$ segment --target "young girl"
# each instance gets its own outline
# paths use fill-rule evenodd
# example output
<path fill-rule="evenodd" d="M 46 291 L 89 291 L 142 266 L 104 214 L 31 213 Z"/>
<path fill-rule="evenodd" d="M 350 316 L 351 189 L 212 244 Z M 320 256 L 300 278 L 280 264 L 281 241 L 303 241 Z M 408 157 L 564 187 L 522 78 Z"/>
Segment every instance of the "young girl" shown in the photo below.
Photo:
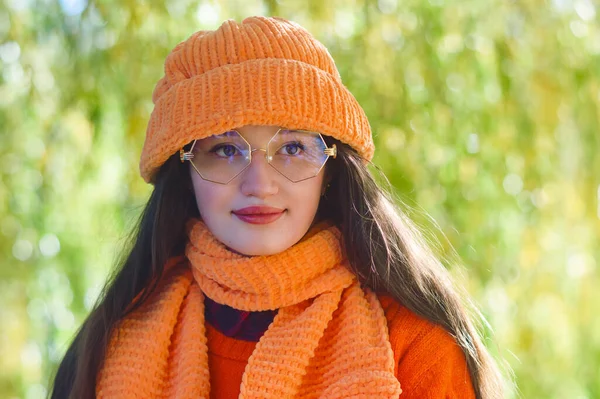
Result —
<path fill-rule="evenodd" d="M 500 376 L 441 263 L 433 255 L 407 217 L 393 205 L 391 197 L 378 186 L 366 168 L 375 151 L 368 121 L 358 102 L 343 85 L 335 65 L 326 48 L 299 25 L 279 18 L 251 17 L 240 23 L 226 21 L 215 31 L 199 31 L 173 49 L 165 63 L 165 74 L 153 92 L 154 105 L 140 161 L 141 176 L 155 188 L 142 214 L 131 252 L 107 285 L 99 302 L 81 328 L 57 371 L 52 398 L 494 398 L 502 397 Z"/>

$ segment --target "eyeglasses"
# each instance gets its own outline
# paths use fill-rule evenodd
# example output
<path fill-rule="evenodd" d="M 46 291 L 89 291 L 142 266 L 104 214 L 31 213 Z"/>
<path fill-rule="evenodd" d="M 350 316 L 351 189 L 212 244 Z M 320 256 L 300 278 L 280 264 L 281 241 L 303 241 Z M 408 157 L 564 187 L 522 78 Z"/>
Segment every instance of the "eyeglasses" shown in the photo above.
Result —
<path fill-rule="evenodd" d="M 181 162 L 189 161 L 202 179 L 221 184 L 227 184 L 246 169 L 250 165 L 254 151 L 264 151 L 267 162 L 278 172 L 292 182 L 299 182 L 316 176 L 323 167 L 330 156 L 336 159 L 337 153 L 336 145 L 328 147 L 320 133 L 304 130 L 279 129 L 269 141 L 266 149 L 258 148 L 252 149 L 250 145 L 238 131 L 231 130 L 224 133 L 193 141 L 192 145 L 189 151 L 180 150 L 180 158 Z"/>

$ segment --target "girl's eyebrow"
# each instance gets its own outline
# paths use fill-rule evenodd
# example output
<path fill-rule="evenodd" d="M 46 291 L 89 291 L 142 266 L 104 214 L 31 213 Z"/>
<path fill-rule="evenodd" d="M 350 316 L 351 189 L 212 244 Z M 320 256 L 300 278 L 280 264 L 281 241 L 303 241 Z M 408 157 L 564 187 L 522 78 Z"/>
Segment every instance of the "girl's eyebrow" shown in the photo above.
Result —
<path fill-rule="evenodd" d="M 218 135 L 215 135 L 215 137 L 224 137 L 236 135 L 239 133 L 241 135 L 239 132 L 233 129 L 232 129 Z"/>
<path fill-rule="evenodd" d="M 220 134 L 216 134 L 206 137 L 197 140 L 217 139 L 225 138 L 235 136 L 236 134 L 233 130 L 229 130 L 225 132 Z"/>

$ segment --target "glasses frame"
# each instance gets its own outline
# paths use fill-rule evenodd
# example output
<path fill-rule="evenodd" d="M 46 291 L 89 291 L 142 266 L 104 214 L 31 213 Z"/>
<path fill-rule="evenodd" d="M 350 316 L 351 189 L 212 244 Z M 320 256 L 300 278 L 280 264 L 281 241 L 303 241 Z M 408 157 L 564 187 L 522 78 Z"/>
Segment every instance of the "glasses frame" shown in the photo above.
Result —
<path fill-rule="evenodd" d="M 189 151 L 185 151 L 182 147 L 180 150 L 180 161 L 183 163 L 189 160 L 196 173 L 204 180 L 218 184 L 227 185 L 249 167 L 252 161 L 252 154 L 256 151 L 263 151 L 267 163 L 276 171 L 290 181 L 294 183 L 301 182 L 316 177 L 330 158 L 330 157 L 337 158 L 337 147 L 334 143 L 332 147 L 328 147 L 321 133 L 307 130 L 280 128 L 271 138 L 267 144 L 267 148 L 278 133 L 283 130 L 293 130 L 298 132 L 317 133 L 325 146 L 324 153 L 327 156 L 321 166 L 314 175 L 306 178 L 294 181 L 280 171 L 271 164 L 272 158 L 268 156 L 267 149 L 262 148 L 257 148 L 253 149 L 249 142 L 245 139 L 239 131 L 235 129 L 231 129 L 227 131 L 235 131 L 246 143 L 250 151 L 248 157 L 248 164 L 226 182 L 222 182 L 209 179 L 203 176 L 192 161 L 194 157 L 193 150 L 198 139 L 193 141 Z"/>

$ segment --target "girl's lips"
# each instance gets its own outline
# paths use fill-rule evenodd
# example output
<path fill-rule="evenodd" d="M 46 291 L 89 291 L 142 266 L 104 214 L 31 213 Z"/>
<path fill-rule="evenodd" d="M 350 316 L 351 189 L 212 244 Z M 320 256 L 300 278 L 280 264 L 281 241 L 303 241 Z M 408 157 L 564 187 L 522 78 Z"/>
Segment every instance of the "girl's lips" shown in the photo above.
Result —
<path fill-rule="evenodd" d="M 273 214 L 280 213 L 284 211 L 284 209 L 267 206 L 251 206 L 232 211 L 235 214 L 247 215 L 266 214 Z"/>
<path fill-rule="evenodd" d="M 284 209 L 277 208 L 265 206 L 252 206 L 233 211 L 232 213 L 238 218 L 242 221 L 247 223 L 254 224 L 267 224 L 271 223 L 275 221 L 281 217 L 285 211 Z"/>

